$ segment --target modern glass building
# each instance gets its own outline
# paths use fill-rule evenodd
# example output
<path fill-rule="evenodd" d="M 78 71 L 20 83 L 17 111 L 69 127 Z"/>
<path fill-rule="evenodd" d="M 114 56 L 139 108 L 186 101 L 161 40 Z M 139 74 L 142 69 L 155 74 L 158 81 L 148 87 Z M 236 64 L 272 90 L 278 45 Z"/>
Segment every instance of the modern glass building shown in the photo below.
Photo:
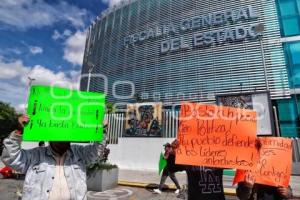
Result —
<path fill-rule="evenodd" d="M 86 90 L 106 92 L 110 102 L 132 102 L 138 97 L 147 101 L 159 101 L 167 105 L 173 105 L 185 100 L 214 103 L 216 95 L 250 92 L 269 91 L 272 103 L 277 109 L 281 132 L 285 136 L 299 136 L 300 126 L 299 122 L 300 85 L 300 57 L 300 0 L 220 0 L 133 0 L 109 9 L 102 13 L 89 28 L 86 44 L 82 73 L 87 76 L 81 80 L 81 89 Z M 91 79 L 87 78 L 90 71 Z"/>
<path fill-rule="evenodd" d="M 300 46 L 300 0 L 277 0 L 276 2 L 279 22 L 280 23 L 281 41 L 284 50 L 286 66 L 288 73 L 289 86 L 291 95 L 289 99 L 274 100 L 273 104 L 277 106 L 281 131 L 284 136 L 300 137 L 300 123 L 299 119 L 300 115 L 300 109 L 299 105 L 300 101 L 299 97 L 300 91 L 299 89 L 300 85 Z"/>

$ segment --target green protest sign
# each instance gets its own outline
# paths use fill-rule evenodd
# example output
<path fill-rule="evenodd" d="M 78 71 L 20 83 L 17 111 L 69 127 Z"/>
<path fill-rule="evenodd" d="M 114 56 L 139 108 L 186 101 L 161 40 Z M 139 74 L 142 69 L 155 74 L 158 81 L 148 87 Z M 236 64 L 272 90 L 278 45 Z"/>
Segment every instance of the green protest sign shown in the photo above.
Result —
<path fill-rule="evenodd" d="M 102 123 L 104 118 L 105 106 L 105 95 L 103 94 L 66 89 L 57 87 L 41 86 L 36 85 L 31 87 L 28 105 L 27 113 L 31 119 L 24 129 L 23 140 L 26 141 L 75 141 L 79 142 L 90 141 L 101 141 L 103 136 L 103 130 Z"/>
<path fill-rule="evenodd" d="M 165 167 L 166 167 L 167 163 L 167 162 L 164 158 L 163 154 L 161 152 L 160 156 L 159 165 L 159 176 Z"/>

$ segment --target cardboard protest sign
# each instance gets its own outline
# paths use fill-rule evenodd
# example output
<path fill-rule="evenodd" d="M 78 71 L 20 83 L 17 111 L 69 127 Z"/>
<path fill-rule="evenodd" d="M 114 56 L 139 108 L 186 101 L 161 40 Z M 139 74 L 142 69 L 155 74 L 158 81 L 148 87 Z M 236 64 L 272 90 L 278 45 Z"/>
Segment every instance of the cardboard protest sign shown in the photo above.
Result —
<path fill-rule="evenodd" d="M 250 171 L 255 178 L 255 182 L 258 183 L 277 187 L 279 186 L 288 187 L 292 168 L 292 140 L 287 138 L 273 137 L 260 137 L 259 139 L 262 145 L 260 152 L 260 158 L 258 161 L 256 169 Z M 247 171 L 241 170 L 237 170 L 233 183 L 234 184 L 245 180 L 244 179 Z"/>
<path fill-rule="evenodd" d="M 93 141 L 101 141 L 103 136 L 103 130 L 102 125 L 105 109 L 105 95 L 97 93 L 85 92 L 55 87 L 45 86 L 31 86 L 27 112 L 30 118 L 30 122 L 25 127 L 23 137 L 23 141 Z"/>
<path fill-rule="evenodd" d="M 179 127 L 178 133 L 179 147 L 176 152 L 176 163 L 197 166 L 203 166 L 227 168 L 252 169 L 256 163 L 258 158 L 258 151 L 255 147 L 256 143 L 256 111 L 212 105 L 208 105 L 193 103 L 183 103 L 181 107 Z"/>
<path fill-rule="evenodd" d="M 167 162 L 164 158 L 163 154 L 161 152 L 160 156 L 159 165 L 159 176 L 165 167 L 166 167 L 167 163 Z"/>

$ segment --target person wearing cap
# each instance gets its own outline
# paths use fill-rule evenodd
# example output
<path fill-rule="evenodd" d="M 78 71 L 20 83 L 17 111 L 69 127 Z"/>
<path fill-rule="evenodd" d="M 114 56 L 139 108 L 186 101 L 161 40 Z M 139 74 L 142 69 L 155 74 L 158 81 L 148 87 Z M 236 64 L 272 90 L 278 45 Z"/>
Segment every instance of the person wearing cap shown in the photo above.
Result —
<path fill-rule="evenodd" d="M 26 174 L 23 188 L 22 199 L 27 200 L 82 200 L 86 199 L 87 190 L 86 179 L 86 166 L 99 159 L 103 158 L 106 145 L 105 135 L 105 128 L 106 124 L 104 122 L 104 138 L 103 142 L 95 142 L 84 146 L 82 145 L 71 145 L 69 141 L 55 142 L 49 142 L 49 146 L 43 147 L 38 147 L 27 150 L 21 148 L 21 141 L 24 124 L 29 123 L 29 117 L 26 115 L 22 115 L 18 120 L 19 124 L 18 128 L 10 134 L 10 136 L 4 140 L 4 146 L 3 153 L 1 158 L 3 163 L 17 171 Z"/>
<path fill-rule="evenodd" d="M 168 176 L 169 176 L 176 186 L 177 190 L 176 189 L 175 194 L 178 194 L 181 188 L 175 175 L 176 170 L 175 165 L 175 152 L 170 143 L 165 143 L 167 144 L 164 144 L 165 151 L 164 155 L 164 159 L 167 160 L 167 164 L 162 173 L 161 179 L 160 181 L 159 188 L 157 189 L 153 189 L 154 193 L 161 194 L 163 186 Z"/>
<path fill-rule="evenodd" d="M 208 200 L 225 200 L 225 197 L 223 185 L 223 169 L 219 168 L 206 167 L 202 166 L 182 165 L 176 165 L 175 168 L 177 168 L 176 171 L 185 171 L 187 175 L 187 184 L 188 182 L 187 190 L 181 190 L 180 194 L 176 197 L 178 198 L 192 200 L 197 200 L 201 199 Z M 180 144 L 177 138 L 172 144 L 173 151 L 176 151 Z"/>

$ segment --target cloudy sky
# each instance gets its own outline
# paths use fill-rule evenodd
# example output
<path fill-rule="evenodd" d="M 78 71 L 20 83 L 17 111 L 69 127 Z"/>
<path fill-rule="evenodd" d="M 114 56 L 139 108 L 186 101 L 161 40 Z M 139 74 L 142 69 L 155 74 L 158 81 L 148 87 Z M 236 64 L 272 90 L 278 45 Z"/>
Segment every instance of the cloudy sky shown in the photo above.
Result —
<path fill-rule="evenodd" d="M 120 0 L 0 0 L 0 100 L 8 103 L 20 110 L 24 106 L 27 94 L 28 80 L 28 76 L 35 79 L 34 83 L 45 84 L 49 84 L 55 81 L 64 84 L 68 84 L 77 85 L 82 63 L 87 28 L 95 18 L 99 14 L 108 7 L 118 3 Z"/>

